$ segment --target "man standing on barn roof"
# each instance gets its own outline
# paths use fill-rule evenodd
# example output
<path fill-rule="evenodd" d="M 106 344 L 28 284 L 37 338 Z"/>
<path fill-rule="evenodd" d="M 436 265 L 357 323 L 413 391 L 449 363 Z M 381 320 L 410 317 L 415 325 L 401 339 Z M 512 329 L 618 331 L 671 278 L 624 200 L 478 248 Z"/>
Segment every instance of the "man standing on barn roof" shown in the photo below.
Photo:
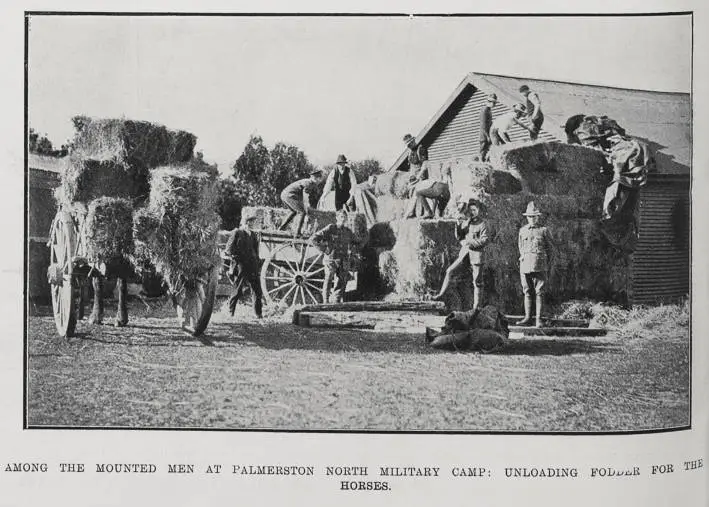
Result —
<path fill-rule="evenodd" d="M 536 327 L 542 327 L 542 316 L 544 287 L 554 248 L 553 238 L 547 228 L 539 225 L 541 213 L 532 200 L 528 205 L 524 215 L 529 223 L 520 229 L 518 241 L 521 280 L 524 296 L 525 317 L 516 324 L 521 325 L 529 325 L 532 320 L 532 306 L 536 305 Z"/>
<path fill-rule="evenodd" d="M 525 113 L 525 107 L 521 104 L 516 104 L 512 106 L 512 111 L 504 114 L 495 119 L 492 123 L 490 130 L 490 137 L 493 145 L 497 146 L 507 144 L 512 142 L 508 132 L 516 125 L 530 131 L 531 136 L 531 128 L 524 124 L 520 119 Z"/>
<path fill-rule="evenodd" d="M 460 240 L 461 248 L 458 257 L 447 269 L 442 286 L 438 294 L 432 300 L 442 301 L 445 293 L 448 288 L 453 274 L 467 258 L 469 262 L 472 274 L 474 294 L 473 309 L 480 308 L 483 297 L 483 260 L 482 255 L 484 249 L 490 241 L 490 236 L 486 222 L 483 218 L 484 206 L 479 200 L 472 198 L 460 206 L 460 212 L 455 230 L 456 239 Z"/>
<path fill-rule="evenodd" d="M 314 167 L 310 172 L 309 178 L 300 179 L 290 184 L 281 192 L 280 197 L 282 201 L 291 212 L 281 225 L 278 230 L 284 230 L 297 214 L 300 216 L 296 232 L 296 235 L 300 235 L 306 215 L 308 214 L 311 208 L 310 202 L 311 196 L 318 192 L 318 186 L 322 176 L 322 171 Z"/>
<path fill-rule="evenodd" d="M 234 315 L 236 305 L 242 294 L 245 284 L 249 284 L 252 294 L 254 312 L 258 318 L 262 318 L 262 292 L 259 277 L 260 266 L 259 247 L 259 239 L 256 233 L 247 228 L 236 227 L 230 234 L 225 247 L 225 253 L 230 262 L 228 277 L 236 289 L 227 302 L 231 315 Z"/>
<path fill-rule="evenodd" d="M 526 85 L 522 85 L 519 89 L 519 93 L 525 101 L 526 114 L 533 127 L 530 131 L 530 140 L 536 140 L 541 129 L 541 127 L 544 121 L 544 116 L 541 109 L 541 102 L 537 93 L 533 91 Z"/>
<path fill-rule="evenodd" d="M 490 131 L 493 119 L 492 116 L 492 109 L 497 103 L 497 95 L 493 93 L 489 95 L 488 94 L 486 102 L 481 109 L 480 117 L 479 146 L 479 156 L 481 161 L 485 161 L 487 158 L 488 152 L 492 143 L 490 136 Z"/>
<path fill-rule="evenodd" d="M 322 210 L 327 210 L 338 211 L 347 205 L 353 191 L 357 185 L 355 174 L 349 166 L 345 155 L 340 154 L 337 159 L 335 168 L 330 172 L 326 178 L 322 196 L 318 204 L 318 208 Z"/>
<path fill-rule="evenodd" d="M 336 214 L 336 224 L 331 224 L 312 235 L 312 243 L 325 254 L 323 263 L 325 269 L 323 289 L 323 302 L 342 302 L 350 271 L 356 271 L 359 261 L 360 241 L 354 233 L 347 225 L 348 212 L 343 208 Z M 330 287 L 335 277 L 335 283 L 332 298 L 330 298 Z"/>

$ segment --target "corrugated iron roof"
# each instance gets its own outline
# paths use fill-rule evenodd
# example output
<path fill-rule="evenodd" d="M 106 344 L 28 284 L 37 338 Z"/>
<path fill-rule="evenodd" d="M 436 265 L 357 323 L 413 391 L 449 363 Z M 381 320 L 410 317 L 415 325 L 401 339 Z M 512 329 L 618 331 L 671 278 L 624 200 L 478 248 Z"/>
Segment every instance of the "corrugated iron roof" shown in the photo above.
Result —
<path fill-rule="evenodd" d="M 627 89 L 603 86 L 479 73 L 471 73 L 466 76 L 450 97 L 415 138 L 421 139 L 444 117 L 446 110 L 469 85 L 486 93 L 496 93 L 500 102 L 509 106 L 520 101 L 518 87 L 525 83 L 540 96 L 545 117 L 543 129 L 557 139 L 565 141 L 564 124 L 569 117 L 577 114 L 606 115 L 614 119 L 631 135 L 648 142 L 656 155 L 659 174 L 689 175 L 690 171 L 692 143 L 691 132 L 691 102 L 689 93 L 663 92 Z M 389 169 L 399 168 L 406 158 L 406 149 Z"/>

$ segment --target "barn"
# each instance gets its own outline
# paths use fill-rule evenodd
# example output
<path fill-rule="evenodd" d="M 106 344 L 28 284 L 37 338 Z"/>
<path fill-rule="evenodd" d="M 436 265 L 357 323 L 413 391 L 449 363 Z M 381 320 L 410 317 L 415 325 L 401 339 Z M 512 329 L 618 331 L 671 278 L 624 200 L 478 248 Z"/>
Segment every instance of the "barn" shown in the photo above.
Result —
<path fill-rule="evenodd" d="M 427 146 L 431 162 L 445 161 L 455 157 L 469 157 L 478 154 L 479 113 L 487 95 L 495 92 L 499 101 L 493 111 L 493 118 L 511 109 L 512 104 L 520 101 L 518 89 L 524 83 L 540 95 L 545 120 L 539 140 L 566 142 L 564 124 L 569 117 L 579 114 L 608 116 L 616 120 L 629 134 L 646 142 L 655 153 L 657 168 L 640 194 L 638 225 L 639 229 L 638 245 L 630 260 L 626 291 L 631 304 L 651 304 L 668 303 L 685 297 L 690 293 L 691 209 L 691 102 L 689 94 L 639 90 L 479 73 L 469 73 L 415 138 Z M 405 150 L 388 170 L 408 170 L 407 152 Z M 528 140 L 528 132 L 517 126 L 510 134 L 513 141 Z"/>
<path fill-rule="evenodd" d="M 60 177 L 66 163 L 66 159 L 30 153 L 28 159 L 28 181 L 27 232 L 27 292 L 30 299 L 36 302 L 48 302 L 50 294 L 46 274 L 49 263 L 49 249 L 47 245 L 50 227 L 57 210 L 53 192 L 60 183 Z"/>

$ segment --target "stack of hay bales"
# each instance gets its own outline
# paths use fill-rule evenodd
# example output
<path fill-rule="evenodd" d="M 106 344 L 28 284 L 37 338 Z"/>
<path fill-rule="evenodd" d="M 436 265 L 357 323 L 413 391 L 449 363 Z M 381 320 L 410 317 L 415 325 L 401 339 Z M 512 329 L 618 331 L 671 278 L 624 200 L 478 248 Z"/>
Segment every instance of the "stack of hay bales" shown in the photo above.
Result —
<path fill-rule="evenodd" d="M 147 206 L 136 211 L 133 222 L 136 245 L 136 257 L 148 259 L 162 276 L 172 293 L 179 293 L 188 282 L 203 276 L 212 267 L 219 263 L 217 240 L 220 221 L 216 212 L 217 182 L 215 175 L 209 172 L 196 170 L 193 165 L 159 167 L 151 171 L 150 186 L 150 197 Z"/>
<path fill-rule="evenodd" d="M 83 254 L 88 262 L 109 265 L 125 265 L 129 261 L 139 267 L 145 260 L 152 260 L 153 254 L 144 242 L 136 249 L 133 220 L 136 208 L 142 205 L 150 193 L 151 172 L 161 166 L 178 164 L 198 174 L 207 173 L 210 167 L 192 157 L 197 137 L 187 132 L 169 130 L 163 126 L 147 122 L 122 119 L 100 119 L 85 117 L 74 117 L 76 129 L 68 165 L 55 195 L 62 208 L 70 212 L 77 223 L 84 242 Z M 160 230 L 161 221 L 149 223 L 154 230 Z M 165 190 L 157 188 L 158 194 Z"/>
<path fill-rule="evenodd" d="M 536 142 L 509 145 L 493 150 L 491 164 L 480 162 L 474 157 L 464 157 L 433 163 L 433 169 L 450 170 L 453 181 L 452 197 L 446 215 L 455 216 L 455 202 L 474 197 L 480 199 L 487 207 L 487 220 L 493 238 L 485 251 L 485 269 L 483 274 L 487 301 L 508 312 L 520 312 L 522 302 L 519 269 L 518 232 L 527 221 L 523 215 L 529 201 L 534 201 L 545 214 L 544 218 L 557 246 L 547 284 L 547 293 L 552 303 L 580 297 L 622 300 L 627 281 L 628 258 L 610 245 L 601 232 L 600 221 L 604 193 L 608 178 L 603 172 L 606 163 L 603 153 L 590 148 L 553 142 Z M 419 299 L 438 291 L 446 267 L 456 258 L 460 247 L 454 236 L 454 221 L 445 218 L 440 220 L 395 220 L 375 225 L 370 232 L 371 244 L 378 249 L 380 273 L 394 291 L 390 298 Z M 467 309 L 473 304 L 469 269 L 465 266 L 453 276 L 453 289 L 448 291 L 446 304 L 452 309 Z"/>

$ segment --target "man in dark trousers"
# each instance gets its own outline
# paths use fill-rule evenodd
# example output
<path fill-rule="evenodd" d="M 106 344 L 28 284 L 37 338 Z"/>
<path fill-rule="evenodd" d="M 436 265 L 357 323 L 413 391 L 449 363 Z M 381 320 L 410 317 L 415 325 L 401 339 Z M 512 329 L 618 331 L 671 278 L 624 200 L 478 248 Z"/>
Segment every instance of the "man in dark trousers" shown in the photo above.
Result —
<path fill-rule="evenodd" d="M 259 247 L 259 239 L 257 234 L 247 228 L 236 228 L 231 232 L 225 247 L 225 253 L 231 263 L 227 274 L 235 289 L 228 301 L 230 315 L 234 315 L 236 305 L 241 296 L 245 283 L 249 284 L 253 297 L 253 309 L 258 318 L 262 318 L 262 292 L 259 277 L 260 266 Z"/>
<path fill-rule="evenodd" d="M 497 95 L 493 93 L 487 96 L 486 104 L 481 108 L 480 119 L 479 144 L 479 156 L 481 161 L 485 161 L 487 158 L 488 152 L 492 143 L 490 136 L 490 129 L 492 125 L 492 109 L 497 103 Z"/>
<path fill-rule="evenodd" d="M 537 93 L 533 91 L 526 85 L 522 85 L 519 89 L 520 94 L 524 100 L 524 104 L 526 112 L 527 118 L 533 126 L 529 129 L 530 135 L 530 140 L 536 140 L 543 124 L 544 120 L 544 116 L 541 109 L 541 102 Z"/>

